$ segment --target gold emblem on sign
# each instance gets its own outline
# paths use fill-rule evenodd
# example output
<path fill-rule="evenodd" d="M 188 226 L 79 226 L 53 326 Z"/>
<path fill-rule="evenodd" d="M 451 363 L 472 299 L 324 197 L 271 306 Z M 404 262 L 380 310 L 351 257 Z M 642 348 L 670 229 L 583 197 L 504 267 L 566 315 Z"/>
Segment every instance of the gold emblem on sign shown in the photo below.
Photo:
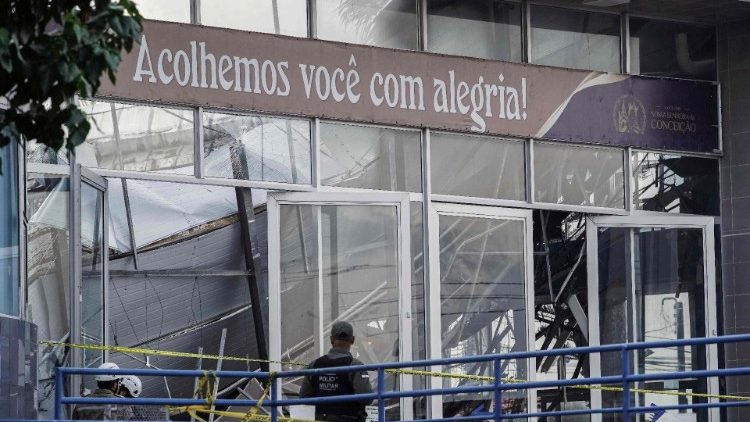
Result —
<path fill-rule="evenodd" d="M 614 107 L 613 116 L 614 124 L 617 131 L 621 133 L 631 133 L 642 134 L 645 132 L 647 116 L 643 103 L 632 95 L 622 95 L 616 102 Z"/>

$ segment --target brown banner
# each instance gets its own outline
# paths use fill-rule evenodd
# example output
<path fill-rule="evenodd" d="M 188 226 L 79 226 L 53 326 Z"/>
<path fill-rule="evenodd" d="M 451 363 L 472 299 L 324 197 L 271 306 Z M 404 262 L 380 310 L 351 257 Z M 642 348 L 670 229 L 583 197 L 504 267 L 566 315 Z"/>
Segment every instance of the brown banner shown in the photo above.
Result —
<path fill-rule="evenodd" d="M 551 129 L 559 139 L 618 144 L 639 144 L 638 139 L 629 139 L 639 134 L 616 121 L 624 96 L 617 95 L 613 104 L 596 104 L 595 98 L 585 105 L 593 109 L 606 108 L 606 131 L 626 136 L 622 139 L 586 130 L 586 108 L 579 122 L 572 123 L 573 133 L 559 134 L 559 119 L 578 93 L 592 87 L 615 86 L 630 78 L 625 76 L 396 50 L 165 22 L 145 21 L 142 41 L 122 60 L 116 85 L 104 83 L 100 96 L 270 113 L 290 114 L 353 121 L 527 137 L 545 137 Z M 650 110 L 648 105 L 625 110 L 637 121 Z M 632 89 L 625 86 L 625 94 L 632 96 Z M 667 81 L 650 80 L 651 85 Z"/>

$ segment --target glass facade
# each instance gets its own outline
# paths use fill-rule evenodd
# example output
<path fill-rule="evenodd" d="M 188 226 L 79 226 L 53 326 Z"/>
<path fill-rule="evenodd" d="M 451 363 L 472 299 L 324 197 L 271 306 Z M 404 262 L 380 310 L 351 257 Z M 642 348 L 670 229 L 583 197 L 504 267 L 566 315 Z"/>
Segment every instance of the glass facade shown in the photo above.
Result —
<path fill-rule="evenodd" d="M 522 58 L 521 26 L 522 14 L 521 3 L 507 2 L 499 2 L 491 0 L 473 1 L 450 0 L 452 1 L 427 2 L 427 28 L 428 50 L 432 52 L 497 60 L 520 62 Z"/>
<path fill-rule="evenodd" d="M 31 142 L 26 147 L 28 220 L 26 307 L 42 338 L 65 341 L 79 334 L 83 343 L 213 353 L 226 328 L 225 355 L 307 363 L 328 349 L 327 331 L 335 320 L 351 321 L 357 336 L 353 355 L 368 364 L 440 356 L 449 358 L 516 351 L 706 336 L 711 322 L 701 316 L 717 304 L 704 301 L 716 280 L 703 274 L 712 250 L 704 249 L 704 229 L 694 218 L 719 216 L 718 158 L 600 146 L 601 139 L 586 139 L 586 144 L 547 139 L 521 139 L 400 126 L 267 114 L 270 110 L 225 109 L 216 104 L 190 108 L 173 104 L 97 99 L 80 102 L 93 126 L 87 140 L 75 150 L 76 163 L 108 177 L 106 193 L 87 185 L 71 186 L 68 155 Z M 424 43 L 428 52 L 520 63 L 528 46 L 531 63 L 618 73 L 622 67 L 621 16 L 532 4 L 525 18 L 519 1 L 461 1 L 265 0 L 256 2 L 184 1 L 141 2 L 147 18 L 188 22 L 192 3 L 203 25 L 412 50 Z M 654 21 L 631 17 L 630 45 L 633 73 L 712 80 L 716 74 L 701 73 L 716 54 L 707 47 L 709 32 L 680 24 L 655 26 Z M 442 416 L 463 416 L 501 406 L 505 412 L 588 409 L 600 395 L 606 405 L 618 405 L 618 393 L 549 387 L 532 392 L 505 391 L 500 404 L 488 393 L 443 395 Z M 619 373 L 616 357 L 603 356 L 597 369 L 585 355 L 503 362 L 502 378 L 516 380 L 558 380 Z M 634 356 L 633 372 L 649 373 L 706 368 L 709 356 L 696 348 L 674 348 Z M 491 364 L 453 364 L 441 369 L 453 375 L 435 381 L 443 387 L 469 386 L 479 377 L 493 376 Z M 40 402 L 54 397 L 50 381 L 56 367 L 71 362 L 67 349 L 48 347 L 40 364 Z M 638 222 L 667 215 L 682 226 L 598 227 L 599 214 Z M 191 395 L 193 386 L 155 379 L 144 381 L 144 396 Z M 387 420 L 399 420 L 409 403 L 416 418 L 426 418 L 429 402 L 388 400 Z M 672 384 L 639 386 L 670 393 L 711 392 L 709 386 L 694 379 Z M 0 313 L 19 312 L 19 285 L 0 285 Z M 639 405 L 678 403 L 674 396 L 638 393 Z M 195 363 L 154 356 L 147 363 L 166 368 L 192 368 Z M 111 352 L 109 358 L 124 367 L 143 367 L 147 364 L 125 353 Z M 80 315 L 70 315 L 71 284 L 81 286 Z M 17 245 L 0 246 L 0 266 L 19 257 Z M 68 216 L 71 194 L 80 192 L 81 216 Z M 299 378 L 283 382 L 284 397 L 298 396 Z M 261 363 L 226 362 L 224 369 L 259 369 Z M 101 363 L 102 352 L 81 353 L 87 367 Z M 69 251 L 72 229 L 80 229 L 81 251 Z M 387 374 L 388 389 L 399 390 L 406 379 Z M 430 378 L 413 376 L 413 389 L 430 388 Z M 523 19 L 530 18 L 530 44 L 523 45 Z M 491 215 L 498 210 L 523 213 L 523 219 Z M 599 245 L 592 257 L 586 247 L 593 232 Z M 71 265 L 81 267 L 81 280 L 71 280 Z M 600 324 L 596 341 L 589 324 Z M 271 307 L 276 289 L 280 306 Z M 594 260 L 600 271 L 587 271 Z M 669 52 L 660 58 L 656 46 Z M 280 331 L 268 332 L 280 320 Z"/>
<path fill-rule="evenodd" d="M 606 72 L 619 73 L 621 69 L 620 44 L 620 15 L 588 12 L 540 5 L 531 5 L 531 46 L 530 59 L 531 63 L 577 69 L 597 70 Z"/>

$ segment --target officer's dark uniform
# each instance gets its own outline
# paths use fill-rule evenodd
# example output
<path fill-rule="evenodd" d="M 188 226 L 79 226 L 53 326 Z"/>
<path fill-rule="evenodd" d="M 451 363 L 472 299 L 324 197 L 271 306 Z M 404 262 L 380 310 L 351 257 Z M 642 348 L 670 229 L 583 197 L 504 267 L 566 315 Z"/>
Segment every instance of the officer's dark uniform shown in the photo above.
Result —
<path fill-rule="evenodd" d="M 350 372 L 332 372 L 320 375 L 305 377 L 300 390 L 300 397 L 321 397 L 371 393 L 372 389 L 368 373 L 364 371 Z M 365 406 L 371 404 L 371 400 L 333 403 L 316 405 L 315 419 L 320 421 L 343 422 L 364 422 L 367 416 Z M 362 362 L 354 358 L 348 350 L 340 348 L 332 348 L 327 354 L 315 360 L 309 365 L 309 369 L 315 369 L 362 365 Z M 337 337 L 336 325 L 331 335 Z M 345 323 L 348 327 L 349 335 L 351 337 L 351 326 Z"/>

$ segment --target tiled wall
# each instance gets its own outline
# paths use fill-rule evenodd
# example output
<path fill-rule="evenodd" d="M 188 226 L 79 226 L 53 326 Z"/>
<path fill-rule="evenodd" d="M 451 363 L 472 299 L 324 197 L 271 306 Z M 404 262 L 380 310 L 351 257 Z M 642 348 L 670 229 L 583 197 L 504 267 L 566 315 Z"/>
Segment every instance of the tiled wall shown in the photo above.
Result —
<path fill-rule="evenodd" d="M 719 29 L 719 74 L 722 90 L 722 113 L 724 157 L 721 162 L 721 214 L 722 279 L 724 314 L 724 334 L 750 333 L 750 20 L 722 25 Z M 750 343 L 728 346 L 725 350 L 725 362 L 727 367 L 750 366 Z M 750 394 L 750 376 L 729 378 L 726 385 L 728 394 Z M 729 410 L 728 421 L 750 421 L 750 408 L 742 410 Z"/>
<path fill-rule="evenodd" d="M 0 316 L 0 420 L 11 419 L 35 419 L 37 415 L 36 393 L 37 377 L 37 329 L 35 325 L 26 321 Z"/>

